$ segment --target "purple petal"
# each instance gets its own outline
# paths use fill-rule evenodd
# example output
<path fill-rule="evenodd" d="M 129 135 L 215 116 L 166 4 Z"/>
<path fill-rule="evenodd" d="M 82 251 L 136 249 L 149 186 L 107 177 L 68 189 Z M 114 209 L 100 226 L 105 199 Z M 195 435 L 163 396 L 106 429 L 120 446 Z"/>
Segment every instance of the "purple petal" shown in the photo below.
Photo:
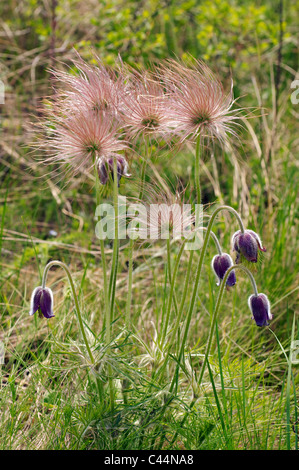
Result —
<path fill-rule="evenodd" d="M 258 234 L 251 230 L 247 230 L 247 232 L 248 232 L 256 239 L 258 246 L 261 251 L 265 252 L 267 251 L 266 248 L 263 247 L 262 242 L 259 236 L 258 235 Z"/>
<path fill-rule="evenodd" d="M 29 315 L 34 315 L 39 308 L 40 306 L 40 299 L 42 291 L 42 287 L 40 286 L 35 288 L 31 296 L 30 308 Z"/>
<path fill-rule="evenodd" d="M 269 320 L 273 319 L 272 318 L 272 315 L 270 311 L 270 304 L 268 299 L 266 295 L 264 294 L 258 294 L 257 296 L 253 295 L 249 297 L 249 306 L 252 312 L 254 320 L 259 327 L 265 326 L 269 324 Z"/>
<path fill-rule="evenodd" d="M 236 275 L 234 270 L 232 271 L 231 271 L 227 279 L 226 284 L 226 285 L 231 287 L 235 285 L 236 283 Z"/>
<path fill-rule="evenodd" d="M 258 250 L 258 245 L 256 240 L 254 236 L 247 232 L 243 233 L 245 234 L 240 234 L 238 241 L 238 244 L 239 250 L 244 257 L 249 261 L 253 262 L 257 262 Z"/>
<path fill-rule="evenodd" d="M 225 253 L 223 254 L 214 256 L 213 260 L 212 261 L 212 266 L 216 274 L 221 281 L 224 277 L 226 272 L 233 264 L 232 258 L 231 258 L 229 254 Z M 236 281 L 236 276 L 234 271 L 231 271 L 227 279 L 226 283 L 229 287 L 235 285 Z"/>
<path fill-rule="evenodd" d="M 107 183 L 108 178 L 108 174 L 106 164 L 104 161 L 98 165 L 98 173 L 101 184 L 104 185 Z"/>
<path fill-rule="evenodd" d="M 53 296 L 52 291 L 48 288 L 44 288 L 42 291 L 40 299 L 40 308 L 41 312 L 45 318 L 50 318 L 54 317 L 53 310 Z"/>

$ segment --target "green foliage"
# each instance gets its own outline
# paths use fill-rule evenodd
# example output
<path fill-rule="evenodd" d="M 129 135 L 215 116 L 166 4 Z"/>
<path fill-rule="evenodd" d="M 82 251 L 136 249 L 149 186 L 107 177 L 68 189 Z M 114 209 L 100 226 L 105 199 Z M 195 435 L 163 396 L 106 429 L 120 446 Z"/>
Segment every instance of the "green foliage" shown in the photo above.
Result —
<path fill-rule="evenodd" d="M 0 188 L 0 237 L 1 259 L 0 284 L 0 340 L 5 342 L 6 359 L 0 370 L 0 440 L 2 449 L 194 449 L 298 449 L 298 439 L 292 426 L 297 420 L 298 366 L 288 366 L 290 339 L 298 336 L 298 320 L 294 314 L 298 308 L 298 196 L 299 192 L 298 169 L 297 108 L 290 102 L 290 84 L 297 69 L 295 2 L 284 2 L 282 62 L 280 88 L 276 83 L 280 27 L 279 2 L 200 0 L 149 0 L 57 1 L 56 28 L 53 32 L 51 1 L 14 0 L 0 4 L 0 16 L 7 26 L 0 36 L 1 74 L 7 86 L 6 107 L 1 107 Z M 270 298 L 274 319 L 271 329 L 256 329 L 246 305 L 251 283 L 240 273 L 234 290 L 225 292 L 215 338 L 199 399 L 194 407 L 190 406 L 209 334 L 210 320 L 217 298 L 217 287 L 209 268 L 215 249 L 209 245 L 186 354 L 179 367 L 176 355 L 170 355 L 163 380 L 157 380 L 154 375 L 165 359 L 160 329 L 161 317 L 166 317 L 169 295 L 165 244 L 145 245 L 135 253 L 132 310 L 132 332 L 123 333 L 126 300 L 129 251 L 125 240 L 120 248 L 112 345 L 110 351 L 104 343 L 103 281 L 99 243 L 94 234 L 94 182 L 88 178 L 55 179 L 55 169 L 33 160 L 26 126 L 37 113 L 40 98 L 52 92 L 47 69 L 57 63 L 63 69 L 75 55 L 73 46 L 90 62 L 93 47 L 106 65 L 115 65 L 118 54 L 131 65 L 143 65 L 176 55 L 185 58 L 190 54 L 206 61 L 222 78 L 225 88 L 229 88 L 232 74 L 238 105 L 259 109 L 255 118 L 242 123 L 239 139 L 231 149 L 208 148 L 202 160 L 202 193 L 206 214 L 210 214 L 214 204 L 224 202 L 239 210 L 248 226 L 260 233 L 267 252 L 254 271 L 256 282 Z M 50 259 L 64 260 L 72 271 L 89 340 L 97 357 L 97 372 L 104 385 L 103 400 L 99 400 L 98 389 L 77 324 L 72 296 L 63 273 L 53 268 L 48 278 L 55 295 L 55 317 L 53 322 L 28 317 L 30 293 L 40 281 L 43 268 Z M 172 153 L 160 148 L 153 148 L 156 175 L 163 175 L 173 189 L 182 184 L 186 202 L 194 200 L 194 153 L 192 148 Z M 229 216 L 219 218 L 214 228 L 225 250 L 229 251 L 234 222 Z M 140 162 L 136 159 L 131 166 L 132 177 L 120 183 L 121 194 L 134 195 L 140 178 Z M 183 253 L 175 290 L 177 301 L 182 298 L 188 257 Z M 110 373 L 115 383 L 115 408 L 111 409 L 108 387 Z M 113 247 L 107 242 L 105 246 L 109 267 Z M 175 393 L 170 398 L 167 388 L 173 377 Z M 196 253 L 190 279 L 194 280 L 198 258 Z M 146 182 L 155 181 L 155 172 L 148 170 Z M 171 267 L 178 253 L 177 246 L 171 250 Z M 192 292 L 188 290 L 185 301 L 188 308 Z M 178 328 L 178 348 L 184 333 Z"/>

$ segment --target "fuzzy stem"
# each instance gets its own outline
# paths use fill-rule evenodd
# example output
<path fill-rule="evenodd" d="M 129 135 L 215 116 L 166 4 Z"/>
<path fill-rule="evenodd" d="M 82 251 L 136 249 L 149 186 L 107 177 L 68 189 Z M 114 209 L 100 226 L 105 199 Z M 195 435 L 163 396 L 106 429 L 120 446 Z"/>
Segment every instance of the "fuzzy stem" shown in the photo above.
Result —
<path fill-rule="evenodd" d="M 76 310 L 78 320 L 80 329 L 91 363 L 94 364 L 95 362 L 94 358 L 87 340 L 82 319 L 81 313 L 78 300 L 76 293 L 75 288 L 71 274 L 67 266 L 63 262 L 55 260 L 48 263 L 45 268 L 43 273 L 42 284 L 42 288 L 45 288 L 46 284 L 47 276 L 50 268 L 55 265 L 63 268 L 67 275 L 71 289 Z"/>
<path fill-rule="evenodd" d="M 126 306 L 126 312 L 125 323 L 126 329 L 129 329 L 130 325 L 130 312 L 131 308 L 132 292 L 133 271 L 133 251 L 134 241 L 131 237 L 129 243 L 129 257 L 128 278 L 128 292 Z"/>
<path fill-rule="evenodd" d="M 151 157 L 151 154 L 150 141 L 149 137 L 145 137 L 144 139 L 145 149 L 145 158 L 143 159 L 141 171 L 141 184 L 139 196 L 139 200 L 142 200 L 144 192 L 145 180 L 146 168 L 149 161 Z"/>
<path fill-rule="evenodd" d="M 200 255 L 196 276 L 189 308 L 187 315 L 186 324 L 180 350 L 179 357 L 179 362 L 183 354 L 189 330 L 190 324 L 194 309 L 195 304 L 197 297 L 198 287 L 202 268 L 203 262 L 212 228 L 214 222 L 217 215 L 220 211 L 226 210 L 232 213 L 237 219 L 240 226 L 241 231 L 244 232 L 244 226 L 242 221 L 238 213 L 234 209 L 229 206 L 223 205 L 214 210 L 214 211 L 210 218 Z"/>
<path fill-rule="evenodd" d="M 162 344 L 164 344 L 164 341 L 167 333 L 170 317 L 171 308 L 173 297 L 175 301 L 174 295 L 175 285 L 175 284 L 177 273 L 181 256 L 184 250 L 185 243 L 186 239 L 182 244 L 181 247 L 177 256 L 173 274 L 171 274 L 170 257 L 170 243 L 168 238 L 167 241 L 168 263 L 168 271 L 170 286 L 170 290 L 168 300 L 167 311 L 162 336 Z M 178 311 L 177 313 L 177 318 L 178 316 Z"/>
<path fill-rule="evenodd" d="M 144 191 L 145 179 L 145 170 L 147 165 L 147 161 L 145 158 L 142 163 L 141 174 L 141 186 L 139 195 L 139 199 L 142 200 L 143 195 Z"/>
<path fill-rule="evenodd" d="M 102 264 L 103 278 L 104 301 L 105 311 L 105 322 L 107 325 L 107 322 L 109 318 L 109 303 L 108 288 L 107 267 L 105 249 L 104 240 L 101 236 L 100 240 L 101 260 Z M 100 184 L 99 177 L 97 169 L 97 164 L 95 156 L 94 155 L 95 177 L 96 200 L 96 207 L 98 207 L 100 203 Z"/>
<path fill-rule="evenodd" d="M 189 281 L 192 263 L 194 250 L 190 253 L 189 265 L 188 263 L 188 265 L 186 277 L 184 290 L 180 305 L 179 313 L 177 317 L 177 321 L 175 326 L 170 344 L 172 344 L 174 340 L 174 336 L 176 333 L 182 316 L 183 310 L 189 284 Z M 219 256 L 220 255 L 222 254 L 222 250 L 218 239 L 214 232 L 210 231 L 210 234 L 213 239 L 214 242 L 218 251 Z M 207 231 L 207 227 L 200 227 L 199 226 L 198 231 L 200 230 Z"/>
<path fill-rule="evenodd" d="M 109 345 L 111 340 L 110 333 L 111 326 L 111 321 L 109 301 L 108 283 L 107 268 L 104 240 L 101 236 L 100 240 L 101 258 L 103 275 L 104 295 L 105 319 L 106 334 L 105 337 L 106 345 Z M 96 185 L 95 183 L 96 193 L 96 206 L 100 205 L 100 184 L 98 172 L 97 165 L 96 155 L 94 155 L 95 177 Z M 110 393 L 110 399 L 112 410 L 114 406 L 114 398 L 113 383 L 111 378 L 109 377 L 108 381 L 109 385 Z M 111 369 L 108 364 L 108 369 L 109 375 L 111 375 Z"/>
<path fill-rule="evenodd" d="M 118 268 L 119 246 L 119 242 L 118 238 L 119 234 L 118 227 L 118 184 L 117 163 L 116 159 L 113 159 L 113 190 L 114 212 L 115 215 L 114 220 L 114 239 L 112 261 L 112 267 L 110 277 L 109 291 L 110 303 L 110 308 L 106 323 L 106 341 L 109 345 L 111 341 L 111 335 L 112 323 L 114 315 L 115 301 L 115 295 L 117 274 Z M 110 397 L 111 409 L 114 410 L 114 391 L 111 365 L 108 365 L 108 369 L 109 377 L 108 381 L 109 383 Z"/>
<path fill-rule="evenodd" d="M 197 204 L 201 204 L 201 194 L 200 175 L 200 134 L 199 134 L 196 141 L 195 161 L 195 180 L 196 190 L 197 200 Z"/>
<path fill-rule="evenodd" d="M 119 242 L 118 238 L 119 234 L 118 225 L 118 189 L 117 166 L 117 162 L 115 158 L 113 161 L 113 191 L 114 213 L 115 214 L 114 221 L 114 241 L 113 245 L 112 266 L 111 273 L 109 290 L 110 302 L 110 312 L 109 331 L 106 331 L 110 342 L 110 336 L 111 322 L 113 321 L 115 301 L 115 295 L 116 281 L 118 268 L 119 246 Z"/>
<path fill-rule="evenodd" d="M 176 322 L 174 327 L 172 333 L 167 354 L 163 365 L 160 372 L 162 376 L 166 366 L 175 337 L 178 331 L 182 316 L 184 304 L 187 293 L 188 288 L 193 256 L 193 251 L 191 251 L 187 272 L 184 289 L 183 296 L 181 300 L 179 311 L 176 318 Z M 181 248 L 176 261 L 175 269 L 174 274 L 174 278 L 175 279 L 178 266 L 187 239 L 185 239 L 182 244 Z M 167 319 L 169 319 L 169 312 L 171 305 L 172 294 L 172 290 L 174 285 L 174 280 L 171 286 L 171 291 L 169 297 L 168 309 L 167 313 L 166 325 L 164 334 L 163 339 L 166 333 L 168 324 Z M 220 244 L 216 235 L 211 230 L 210 234 L 212 237 L 217 248 L 219 254 L 222 255 L 222 250 Z M 199 227 L 198 230 L 202 230 L 207 231 L 207 227 Z"/>
<path fill-rule="evenodd" d="M 212 344 L 212 341 L 215 327 L 218 313 L 219 311 L 227 279 L 231 271 L 238 269 L 243 270 L 249 277 L 251 281 L 255 296 L 258 296 L 258 292 L 256 284 L 254 277 L 248 268 L 242 265 L 233 265 L 226 271 L 222 281 L 221 280 L 220 288 L 215 308 L 212 319 L 211 324 L 208 341 L 206 348 L 205 357 L 201 370 L 198 382 L 198 387 L 200 386 L 203 376 Z"/>
<path fill-rule="evenodd" d="M 208 340 L 206 348 L 204 361 L 202 365 L 200 374 L 197 386 L 199 388 L 202 380 L 210 351 L 212 345 L 212 341 L 217 318 L 219 311 L 227 279 L 231 271 L 236 269 L 240 269 L 244 271 L 249 277 L 251 281 L 254 293 L 257 297 L 258 293 L 256 283 L 254 278 L 252 274 L 249 269 L 242 265 L 233 265 L 227 270 L 223 279 L 221 282 L 220 288 L 214 312 L 212 317 Z M 192 400 L 188 411 L 183 418 L 180 424 L 180 428 L 183 426 L 191 410 L 195 404 L 199 396 L 195 395 Z M 177 436 L 177 432 L 170 444 L 171 447 L 173 445 Z M 173 383 L 171 389 L 171 391 L 173 387 Z"/>
<path fill-rule="evenodd" d="M 129 260 L 128 283 L 128 293 L 126 305 L 126 312 L 125 323 L 127 329 L 130 323 L 130 310 L 131 306 L 132 288 L 133 266 L 133 257 L 134 243 L 134 239 L 130 238 L 129 247 Z M 145 144 L 146 158 L 143 159 L 141 171 L 141 184 L 139 196 L 139 200 L 142 200 L 143 195 L 144 191 L 145 179 L 146 167 L 148 163 L 150 156 L 149 147 L 150 143 L 148 138 L 145 138 L 144 143 Z"/>

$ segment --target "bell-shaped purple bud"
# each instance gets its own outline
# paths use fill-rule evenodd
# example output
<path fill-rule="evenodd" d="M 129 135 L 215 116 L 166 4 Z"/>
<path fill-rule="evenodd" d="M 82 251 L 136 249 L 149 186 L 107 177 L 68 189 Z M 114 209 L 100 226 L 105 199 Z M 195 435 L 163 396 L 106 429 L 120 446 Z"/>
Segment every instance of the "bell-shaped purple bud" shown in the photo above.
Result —
<path fill-rule="evenodd" d="M 249 297 L 248 302 L 251 311 L 254 317 L 252 317 L 255 321 L 257 326 L 261 327 L 269 324 L 269 320 L 272 320 L 273 317 L 270 310 L 270 304 L 268 299 L 266 295 L 261 293 L 257 295 L 254 294 Z"/>
<path fill-rule="evenodd" d="M 127 171 L 128 169 L 128 165 L 126 160 L 122 157 L 114 157 L 116 158 L 117 170 L 117 177 L 118 187 L 122 176 L 130 176 Z M 108 161 L 110 169 L 112 175 L 112 179 L 114 179 L 114 175 L 113 158 L 110 158 Z"/>
<path fill-rule="evenodd" d="M 102 185 L 104 185 L 107 183 L 108 177 L 107 165 L 105 160 L 101 159 L 98 163 L 98 168 L 97 166 L 99 178 Z"/>
<path fill-rule="evenodd" d="M 108 180 L 108 173 L 111 173 L 112 179 L 114 179 L 114 159 L 116 159 L 117 173 L 117 179 L 118 187 L 122 176 L 130 176 L 128 173 L 128 165 L 126 159 L 120 156 L 116 157 L 111 157 L 107 159 L 101 158 L 98 162 L 98 172 L 101 184 L 105 185 Z"/>
<path fill-rule="evenodd" d="M 38 311 L 46 318 L 50 318 L 54 317 L 53 310 L 53 295 L 52 290 L 46 287 L 44 288 L 40 287 L 35 288 L 33 292 L 31 297 L 30 310 L 29 315 L 33 315 Z"/>
<path fill-rule="evenodd" d="M 215 273 L 219 280 L 220 281 L 216 284 L 219 286 L 220 282 L 224 277 L 227 270 L 232 266 L 233 266 L 233 261 L 230 255 L 226 253 L 222 253 L 224 254 L 214 256 L 213 260 L 212 261 L 212 267 Z M 227 286 L 234 286 L 236 283 L 236 275 L 234 270 L 229 273 L 226 283 Z"/>
<path fill-rule="evenodd" d="M 244 233 L 239 230 L 233 235 L 232 240 L 233 250 L 237 252 L 236 263 L 238 264 L 240 261 L 240 257 L 241 255 L 247 260 L 251 262 L 256 263 L 258 258 L 258 250 L 265 252 L 267 250 L 263 246 L 261 241 L 258 235 L 254 231 L 250 230 L 245 230 Z"/>

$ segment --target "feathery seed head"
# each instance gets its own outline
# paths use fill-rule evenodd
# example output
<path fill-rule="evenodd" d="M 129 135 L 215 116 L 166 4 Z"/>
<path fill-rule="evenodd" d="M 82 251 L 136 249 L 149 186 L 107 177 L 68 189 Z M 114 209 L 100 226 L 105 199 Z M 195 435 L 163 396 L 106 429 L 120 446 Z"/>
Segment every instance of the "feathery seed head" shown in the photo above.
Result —
<path fill-rule="evenodd" d="M 63 89 L 59 93 L 60 104 L 61 109 L 68 115 L 79 107 L 92 111 L 97 115 L 107 115 L 116 118 L 118 105 L 123 89 L 123 83 L 121 74 L 117 76 L 113 71 L 106 69 L 98 57 L 96 57 L 97 65 L 92 65 L 88 64 L 79 56 L 78 60 L 74 60 L 73 63 L 76 67 L 79 73 L 75 75 L 73 73 L 61 71 L 51 71 L 54 77 L 58 86 Z"/>
<path fill-rule="evenodd" d="M 160 82 L 156 80 L 154 74 L 149 72 L 143 72 L 141 73 L 128 71 L 127 88 L 120 105 L 120 113 L 124 123 L 124 126 L 129 136 L 134 139 L 138 138 L 141 135 L 149 135 L 155 138 L 168 136 L 169 130 L 169 117 L 167 97 Z"/>
<path fill-rule="evenodd" d="M 140 239 L 144 240 L 148 239 L 152 240 L 165 239 L 172 239 L 176 240 L 188 238 L 194 229 L 195 217 L 190 204 L 184 204 L 181 195 L 177 192 L 174 194 L 167 191 L 157 194 L 153 191 L 148 201 L 142 203 L 143 210 L 136 216 L 134 216 L 134 228 L 131 236 L 137 238 L 134 231 L 136 226 L 138 226 L 137 232 Z"/>
<path fill-rule="evenodd" d="M 47 135 L 43 144 L 50 153 L 50 157 L 46 159 L 46 163 L 59 163 L 68 164 L 72 167 L 75 174 L 82 170 L 82 168 L 88 169 L 92 167 L 96 159 L 106 158 L 118 156 L 121 151 L 127 148 L 126 143 L 118 138 L 116 125 L 111 120 L 100 117 L 95 118 L 94 114 L 91 110 L 85 111 L 79 109 L 77 113 L 68 118 L 64 118 L 60 116 L 54 116 L 53 127 Z"/>
<path fill-rule="evenodd" d="M 170 97 L 169 104 L 170 102 L 169 113 L 171 116 L 172 126 L 175 132 L 181 135 L 182 142 L 188 138 L 195 138 L 199 135 L 215 138 L 223 142 L 227 139 L 227 134 L 235 134 L 232 125 L 237 118 L 236 113 L 231 111 L 231 108 L 234 103 L 232 89 L 226 94 L 220 81 L 203 62 L 197 61 L 194 66 L 188 66 L 173 60 L 169 60 L 160 67 L 160 76 Z"/>

